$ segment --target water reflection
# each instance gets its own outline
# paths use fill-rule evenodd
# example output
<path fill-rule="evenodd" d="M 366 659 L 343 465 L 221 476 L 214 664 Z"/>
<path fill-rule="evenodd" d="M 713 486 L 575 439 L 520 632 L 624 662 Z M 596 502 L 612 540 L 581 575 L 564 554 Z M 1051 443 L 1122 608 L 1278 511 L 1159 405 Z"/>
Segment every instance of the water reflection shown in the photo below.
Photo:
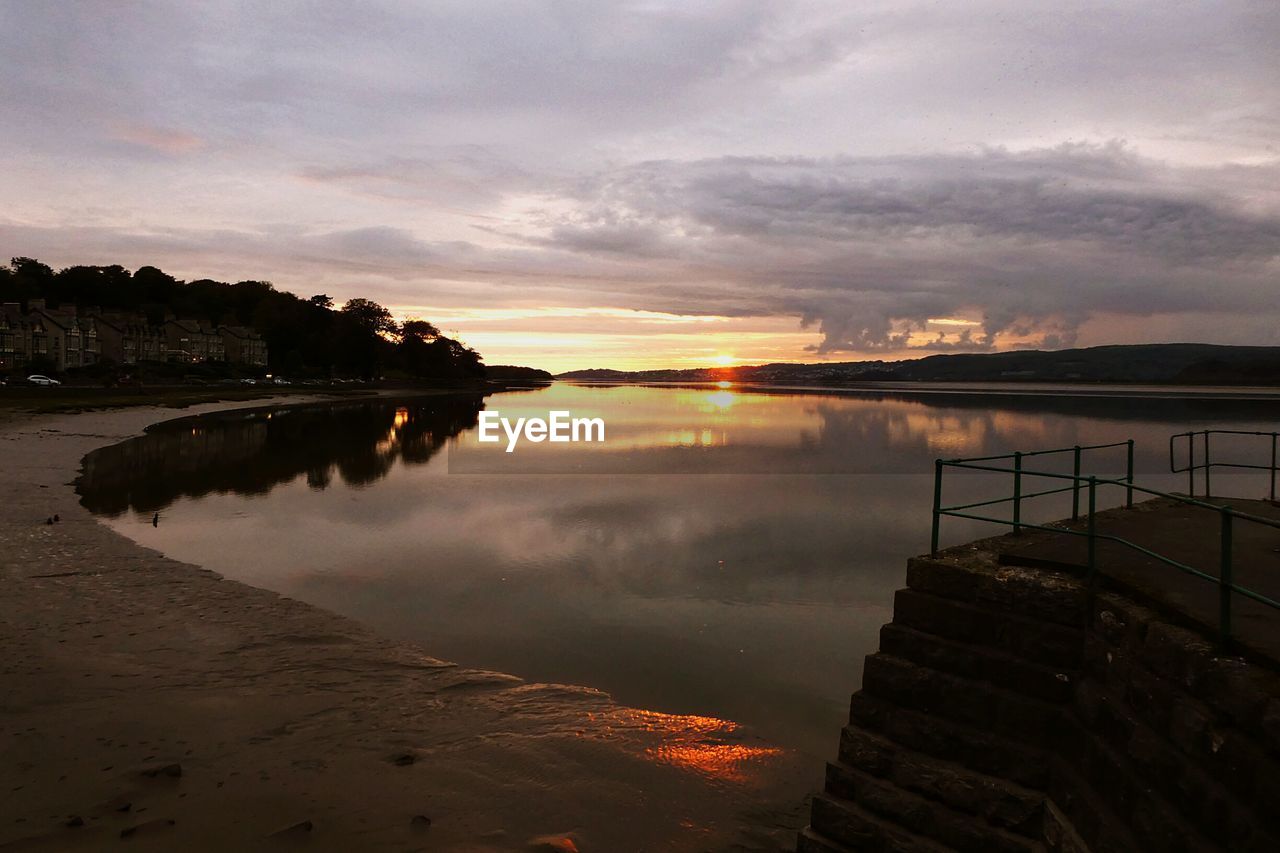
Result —
<path fill-rule="evenodd" d="M 828 391 L 789 392 L 716 385 L 704 386 L 558 386 L 519 398 L 494 397 L 492 406 L 509 418 L 546 416 L 549 408 L 566 408 L 578 416 L 605 418 L 608 441 L 577 445 L 520 443 L 514 453 L 497 452 L 506 447 L 479 443 L 474 434 L 464 434 L 449 455 L 450 471 L 465 474 L 668 474 L 672 473 L 777 474 L 912 474 L 928 472 L 933 458 L 991 454 L 1038 447 L 1101 443 L 1131 437 L 1138 439 L 1138 469 L 1157 473 L 1167 468 L 1167 436 L 1190 425 L 1274 421 L 1280 399 L 1221 398 L 1209 400 L 1152 394 L 1135 399 L 1064 389 L 1053 395 L 1002 392 L 958 394 L 931 390 L 835 394 Z M 1104 464 L 1117 465 L 1122 456 L 1116 455 Z"/>
<path fill-rule="evenodd" d="M 707 716 L 669 714 L 632 708 L 619 708 L 604 715 L 593 715 L 593 721 L 607 729 L 619 724 L 656 734 L 658 739 L 655 745 L 646 747 L 646 755 L 656 763 L 672 765 L 723 781 L 741 782 L 746 780 L 749 771 L 759 772 L 759 766 L 769 759 L 782 755 L 782 750 L 775 747 L 734 741 L 740 738 L 741 725 L 733 722 Z"/>
<path fill-rule="evenodd" d="M 521 444 L 514 454 L 476 440 L 479 399 L 463 397 L 303 408 L 187 420 L 89 457 L 81 487 L 84 503 L 125 534 L 171 556 L 353 616 L 385 633 L 419 642 L 434 656 L 544 682 L 595 686 L 653 716 L 624 723 L 670 729 L 669 744 L 649 757 L 709 775 L 730 776 L 767 757 L 730 730 L 741 722 L 775 742 L 825 757 L 847 711 L 847 699 L 902 581 L 904 559 L 927 548 L 933 458 L 1137 439 L 1140 480 L 1156 488 L 1182 487 L 1186 480 L 1166 475 L 1168 434 L 1209 423 L 1251 428 L 1276 422 L 1277 401 L 1091 397 L 913 392 L 763 393 L 744 387 L 555 386 L 541 391 L 490 396 L 483 404 L 509 418 L 543 416 L 553 409 L 607 421 L 604 444 Z M 977 499 L 1004 486 L 977 474 L 947 483 Z M 992 531 L 975 523 L 948 519 L 943 539 L 954 543 Z M 1065 503 L 1026 509 L 1028 522 L 1063 516 Z M 1115 473 L 1122 453 L 1098 457 L 1094 473 Z M 153 529 L 150 513 L 163 509 L 165 519 Z"/>
<path fill-rule="evenodd" d="M 311 489 L 322 490 L 332 486 L 335 475 L 346 487 L 365 487 L 386 476 L 396 464 L 423 465 L 430 461 L 451 437 L 475 425 L 483 403 L 479 396 L 438 396 L 407 404 L 376 402 L 205 415 L 166 424 L 144 436 L 90 453 L 85 459 L 78 489 L 84 505 L 97 515 L 116 516 L 129 510 L 144 514 L 163 509 L 177 499 L 219 493 L 262 495 L 302 475 Z"/>

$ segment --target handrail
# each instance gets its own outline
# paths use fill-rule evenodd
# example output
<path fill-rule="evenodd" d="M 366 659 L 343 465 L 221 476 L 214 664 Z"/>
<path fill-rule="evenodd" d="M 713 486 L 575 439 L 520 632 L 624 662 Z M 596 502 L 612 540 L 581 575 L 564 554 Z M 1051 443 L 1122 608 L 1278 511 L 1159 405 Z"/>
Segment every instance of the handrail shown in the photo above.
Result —
<path fill-rule="evenodd" d="M 1070 447 L 957 459 L 948 461 L 936 460 L 940 464 L 955 465 L 973 463 L 1010 459 L 1014 461 L 1014 492 L 1013 497 L 952 508 L 957 509 L 971 508 L 988 504 L 1012 501 L 1014 505 L 1014 532 L 1020 530 L 1021 500 L 1058 493 L 1050 492 L 1021 495 L 1021 469 L 1023 460 L 1032 457 L 1066 453 L 1073 453 L 1073 466 L 1072 485 L 1061 490 L 1072 492 L 1072 521 L 1079 519 L 1082 463 L 1084 452 L 1126 447 L 1126 471 L 1125 480 L 1129 487 L 1126 497 L 1126 506 L 1132 507 L 1134 464 L 1134 439 L 1129 439 L 1125 441 L 1091 445 L 1075 445 Z M 934 552 L 936 552 L 939 533 L 939 503 L 941 492 L 941 468 L 937 468 L 935 479 L 935 501 L 932 539 Z"/>
<path fill-rule="evenodd" d="M 1268 471 L 1270 475 L 1270 485 L 1269 500 L 1276 501 L 1277 491 L 1277 448 L 1280 443 L 1280 433 L 1271 432 L 1219 429 L 1200 430 L 1171 435 L 1169 441 L 1169 451 L 1170 469 L 1172 473 L 1188 473 L 1189 483 L 1188 494 L 1195 496 L 1195 471 L 1204 470 L 1205 498 L 1211 497 L 1211 469 L 1216 468 L 1233 468 Z M 1261 437 L 1271 437 L 1270 464 L 1266 465 L 1211 461 L 1210 450 L 1210 439 L 1211 435 L 1237 435 Z M 1187 439 L 1188 461 L 1186 467 L 1177 467 L 1175 460 L 1175 441 L 1183 438 Z M 1195 464 L 1195 436 L 1202 437 L 1204 463 Z"/>
<path fill-rule="evenodd" d="M 1232 634 L 1232 595 L 1238 595 L 1280 610 L 1280 602 L 1235 583 L 1233 576 L 1233 531 L 1235 520 L 1280 528 L 1280 520 L 1263 517 L 1208 502 L 1208 436 L 1214 433 L 1273 436 L 1272 466 L 1260 466 L 1230 463 L 1213 463 L 1220 466 L 1271 470 L 1274 497 L 1276 433 L 1211 430 L 1177 435 L 1170 437 L 1170 463 L 1176 474 L 1187 469 L 1176 469 L 1173 456 L 1174 440 L 1194 435 L 1205 435 L 1206 463 L 1196 467 L 1193 456 L 1188 463 L 1191 472 L 1202 467 L 1206 472 L 1206 500 L 1202 501 L 1191 495 L 1174 494 L 1134 484 L 1134 440 L 1122 442 L 946 460 L 936 458 L 931 545 L 931 555 L 938 554 L 941 517 L 946 516 L 1011 526 L 1016 535 L 1025 527 L 1087 538 L 1087 577 L 1091 595 L 1096 584 L 1097 566 L 1097 541 L 1109 541 L 1125 546 L 1197 578 L 1215 583 L 1219 588 L 1219 637 L 1223 646 L 1229 645 Z M 1214 576 L 1116 535 L 1099 533 L 1096 527 L 1098 486 L 1113 486 L 1125 488 L 1125 507 L 1132 507 L 1135 492 L 1217 512 L 1220 518 L 1219 576 Z M 1012 496 L 947 506 L 942 506 L 943 474 L 945 467 L 1012 475 Z M 1084 531 L 1061 526 L 1030 523 L 1021 518 L 1022 501 L 1072 491 L 1072 522 L 1080 518 L 1079 500 L 1082 483 L 1087 490 L 1087 523 Z M 1123 478 L 1108 478 L 1081 474 L 1082 452 L 1111 448 L 1126 447 L 1127 468 Z M 1025 469 L 1023 461 L 1027 458 L 1070 452 L 1074 455 L 1072 474 Z M 1028 477 L 1070 481 L 1070 485 L 1028 493 L 1023 493 L 1023 480 Z M 1013 504 L 1011 518 L 996 518 L 965 511 L 1009 502 Z M 1006 460 L 1013 460 L 1010 466 L 988 464 Z"/>

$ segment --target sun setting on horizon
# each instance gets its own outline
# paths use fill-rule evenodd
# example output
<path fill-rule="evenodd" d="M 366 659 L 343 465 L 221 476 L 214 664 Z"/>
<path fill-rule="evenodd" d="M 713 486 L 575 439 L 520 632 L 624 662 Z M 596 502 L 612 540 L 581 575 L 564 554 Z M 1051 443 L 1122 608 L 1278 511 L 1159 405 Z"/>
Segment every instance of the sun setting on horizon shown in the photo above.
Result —
<path fill-rule="evenodd" d="M 976 317 L 944 316 L 927 318 L 916 324 L 899 324 L 890 330 L 899 344 L 884 349 L 822 351 L 823 331 L 790 317 L 695 314 L 604 307 L 534 306 L 478 308 L 431 305 L 393 305 L 389 307 L 396 319 L 429 318 L 442 330 L 481 352 L 489 365 L 524 364 L 557 373 L 594 368 L 639 370 L 742 367 L 780 362 L 800 364 L 915 358 L 953 346 L 960 347 L 983 328 Z M 998 350 L 1037 344 L 1036 332 L 1014 329 L 1003 334 Z"/>

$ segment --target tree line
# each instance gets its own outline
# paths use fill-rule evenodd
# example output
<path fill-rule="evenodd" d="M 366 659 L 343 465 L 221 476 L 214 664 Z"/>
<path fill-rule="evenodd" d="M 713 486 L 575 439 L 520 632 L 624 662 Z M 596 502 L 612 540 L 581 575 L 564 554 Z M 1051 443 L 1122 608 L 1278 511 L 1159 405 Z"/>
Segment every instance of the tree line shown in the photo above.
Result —
<path fill-rule="evenodd" d="M 424 320 L 412 319 L 398 324 L 386 308 L 368 299 L 354 298 L 337 307 L 329 296 L 320 293 L 307 298 L 276 289 L 269 281 L 248 280 L 230 283 L 206 279 L 182 281 L 151 265 L 131 272 L 121 265 L 99 266 L 76 265 L 56 270 L 34 258 L 14 257 L 8 265 L 0 265 L 0 302 L 25 302 L 43 298 L 50 309 L 72 307 L 139 314 L 155 325 L 172 316 L 217 325 L 247 326 L 256 330 L 267 343 L 271 370 L 291 376 L 322 376 L 345 375 L 372 378 L 391 372 L 426 378 L 461 379 L 484 377 L 481 355 Z"/>

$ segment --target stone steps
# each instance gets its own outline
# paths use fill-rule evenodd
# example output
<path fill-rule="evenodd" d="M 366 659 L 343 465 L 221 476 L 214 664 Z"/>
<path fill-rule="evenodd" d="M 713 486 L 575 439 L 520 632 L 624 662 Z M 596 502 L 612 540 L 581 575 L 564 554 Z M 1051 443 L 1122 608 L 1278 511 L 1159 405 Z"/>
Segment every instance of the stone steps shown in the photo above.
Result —
<path fill-rule="evenodd" d="M 1083 628 L 1065 626 L 1013 614 L 997 614 L 969 603 L 906 587 L 895 593 L 893 624 L 905 626 L 946 639 L 992 650 L 1059 671 L 1075 671 L 1079 669 L 1083 651 Z"/>
<path fill-rule="evenodd" d="M 1043 751 L 992 733 L 944 720 L 922 712 L 902 708 L 860 692 L 853 695 L 850 708 L 850 724 L 880 735 L 906 748 L 937 758 L 957 763 L 986 774 L 1003 778 L 1030 789 L 1045 790 L 1048 786 L 1049 768 Z"/>
<path fill-rule="evenodd" d="M 1280 844 L 1280 675 L 1243 658 L 1224 653 L 1209 639 L 1169 622 L 1113 592 L 1090 595 L 1081 580 L 1058 571 L 998 563 L 998 549 L 986 542 L 910 561 L 906 587 L 895 594 L 894 620 L 881 630 L 879 651 L 866 659 L 862 689 L 853 695 L 837 758 L 826 767 L 825 791 L 813 800 L 812 827 L 800 836 L 801 853 L 916 851 L 966 853 L 1272 853 Z"/>
<path fill-rule="evenodd" d="M 857 853 L 854 849 L 821 836 L 810 827 L 807 827 L 800 832 L 797 845 L 797 853 Z"/>
<path fill-rule="evenodd" d="M 916 710 L 947 720 L 991 732 L 997 732 L 1036 746 L 1050 746 L 1062 727 L 1064 719 L 1063 707 L 1009 690 L 953 675 L 883 653 L 867 656 L 864 668 L 863 692 L 905 708 Z"/>
<path fill-rule="evenodd" d="M 881 628 L 879 651 L 933 669 L 980 681 L 1052 703 L 1065 703 L 1071 700 L 1076 674 L 1073 670 L 1059 667 L 1046 667 L 994 649 L 948 639 L 898 623 L 889 623 Z"/>
<path fill-rule="evenodd" d="M 907 586 L 914 590 L 969 604 L 989 612 L 1030 620 L 1039 624 L 1049 623 L 1076 629 L 1084 624 L 1089 610 L 1088 588 L 1077 578 L 1066 573 L 1006 565 L 961 564 L 933 557 L 916 557 L 908 561 Z"/>
<path fill-rule="evenodd" d="M 828 763 L 826 777 L 826 795 L 855 805 L 864 813 L 889 823 L 886 831 L 901 830 L 943 845 L 948 849 L 962 853 L 1037 853 L 1044 848 L 1039 841 L 1012 833 L 986 822 L 957 812 L 945 804 L 934 801 L 843 763 Z M 822 831 L 815 816 L 814 827 Z"/>
<path fill-rule="evenodd" d="M 955 853 L 945 846 L 873 815 L 849 800 L 825 793 L 815 795 L 812 805 L 810 830 L 823 838 L 835 842 L 855 851 L 873 851 L 877 853 Z"/>
<path fill-rule="evenodd" d="M 954 762 L 936 758 L 901 746 L 881 736 L 852 725 L 842 731 L 837 767 L 853 769 L 983 822 L 998 830 L 1037 838 L 1042 826 L 1044 794 L 996 777 L 981 773 Z M 832 786 L 832 778 L 829 769 L 827 790 L 838 793 Z"/>

